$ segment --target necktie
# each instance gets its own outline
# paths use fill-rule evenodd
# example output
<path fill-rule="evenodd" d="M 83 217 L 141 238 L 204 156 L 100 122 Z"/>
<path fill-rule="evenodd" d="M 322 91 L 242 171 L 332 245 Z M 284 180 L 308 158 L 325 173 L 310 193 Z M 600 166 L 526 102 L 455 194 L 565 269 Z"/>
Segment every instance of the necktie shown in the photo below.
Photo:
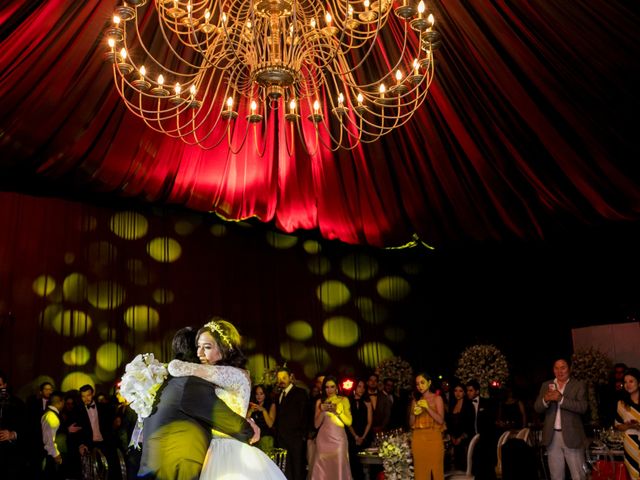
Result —
<path fill-rule="evenodd" d="M 283 400 L 286 396 L 286 392 L 283 390 L 280 395 L 279 402 L 280 403 L 282 403 Z"/>

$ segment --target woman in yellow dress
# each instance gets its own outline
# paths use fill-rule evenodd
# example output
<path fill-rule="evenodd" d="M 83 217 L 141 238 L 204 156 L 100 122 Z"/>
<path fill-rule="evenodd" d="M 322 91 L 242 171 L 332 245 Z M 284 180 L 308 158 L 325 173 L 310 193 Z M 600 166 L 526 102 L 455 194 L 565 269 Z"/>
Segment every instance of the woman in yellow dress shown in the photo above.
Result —
<path fill-rule="evenodd" d="M 430 391 L 431 383 L 430 377 L 422 372 L 415 376 L 416 391 L 415 398 L 411 400 L 410 425 L 412 429 L 412 449 L 415 480 L 444 480 L 444 445 L 442 434 L 444 427 L 444 403 L 441 397 Z"/>
<path fill-rule="evenodd" d="M 629 477 L 633 480 L 638 480 L 640 477 L 640 372 L 637 368 L 629 368 L 624 374 L 624 385 L 625 393 L 622 399 L 618 403 L 615 424 L 616 429 L 624 433 L 624 449 L 625 463 Z"/>

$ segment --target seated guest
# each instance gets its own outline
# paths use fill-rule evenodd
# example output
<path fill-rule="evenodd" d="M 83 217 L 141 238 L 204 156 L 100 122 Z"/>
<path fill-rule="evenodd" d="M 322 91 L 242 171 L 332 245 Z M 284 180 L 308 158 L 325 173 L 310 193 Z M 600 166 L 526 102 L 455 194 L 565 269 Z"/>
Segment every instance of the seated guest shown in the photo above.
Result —
<path fill-rule="evenodd" d="M 260 429 L 260 440 L 254 445 L 264 451 L 268 451 L 274 448 L 274 434 L 273 427 L 276 416 L 276 406 L 267 392 L 264 385 L 255 385 L 252 390 L 247 417 L 253 419 Z"/>

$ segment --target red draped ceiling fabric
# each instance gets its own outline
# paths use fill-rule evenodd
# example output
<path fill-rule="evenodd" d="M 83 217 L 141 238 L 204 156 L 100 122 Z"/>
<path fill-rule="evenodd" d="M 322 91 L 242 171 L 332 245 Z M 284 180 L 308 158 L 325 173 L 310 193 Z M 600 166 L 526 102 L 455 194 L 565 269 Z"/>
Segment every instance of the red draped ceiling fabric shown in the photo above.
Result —
<path fill-rule="evenodd" d="M 639 46 L 640 3 L 631 1 L 593 1 L 540 0 L 509 2 L 499 0 L 429 1 L 445 44 L 436 54 L 436 78 L 425 105 L 408 125 L 379 142 L 349 152 L 288 155 L 281 136 L 271 138 L 263 158 L 248 147 L 235 156 L 222 147 L 206 151 L 154 133 L 124 108 L 113 85 L 111 66 L 103 63 L 104 40 L 102 33 L 110 21 L 116 2 L 14 1 L 0 5 L 0 99 L 0 156 L 4 178 L 2 188 L 27 189 L 36 181 L 63 194 L 70 190 L 101 192 L 181 205 L 200 211 L 214 211 L 226 219 L 257 218 L 287 232 L 316 228 L 325 238 L 377 246 L 403 245 L 415 234 L 430 245 L 459 240 L 539 238 L 574 226 L 638 220 L 640 195 L 633 167 L 640 157 L 636 132 L 639 97 L 637 86 Z M 379 46 L 392 54 L 393 40 L 402 33 L 391 27 Z"/>

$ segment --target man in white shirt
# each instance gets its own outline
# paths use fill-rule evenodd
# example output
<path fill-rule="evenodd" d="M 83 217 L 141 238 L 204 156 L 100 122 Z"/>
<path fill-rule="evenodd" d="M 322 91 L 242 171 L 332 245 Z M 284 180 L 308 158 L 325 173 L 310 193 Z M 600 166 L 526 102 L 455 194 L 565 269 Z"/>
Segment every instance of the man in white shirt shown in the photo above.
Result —
<path fill-rule="evenodd" d="M 542 443 L 547 449 L 551 480 L 565 480 L 565 461 L 569 468 L 572 480 L 585 480 L 585 473 L 583 469 L 586 437 L 581 416 L 586 412 L 588 405 L 586 386 L 583 382 L 570 378 L 570 363 L 564 359 L 559 359 L 554 362 L 553 370 L 555 378 L 543 383 L 534 406 L 535 411 L 545 415 L 542 436 Z"/>
<path fill-rule="evenodd" d="M 41 418 L 42 437 L 46 456 L 44 472 L 43 478 L 47 480 L 55 480 L 63 478 L 61 470 L 62 458 L 56 440 L 56 436 L 61 423 L 60 416 L 60 412 L 64 404 L 64 398 L 62 392 L 55 391 L 50 394 L 48 406 Z"/>

